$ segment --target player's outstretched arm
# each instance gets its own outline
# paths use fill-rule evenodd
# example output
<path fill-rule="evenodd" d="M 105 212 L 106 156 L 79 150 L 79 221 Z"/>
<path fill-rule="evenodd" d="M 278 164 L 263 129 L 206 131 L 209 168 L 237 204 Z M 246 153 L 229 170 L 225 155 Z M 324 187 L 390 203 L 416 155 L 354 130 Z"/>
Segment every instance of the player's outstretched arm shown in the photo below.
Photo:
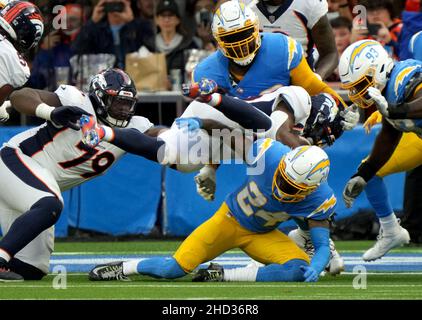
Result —
<path fill-rule="evenodd" d="M 271 119 L 264 113 L 251 104 L 239 99 L 217 93 L 218 87 L 214 80 L 202 79 L 199 82 L 185 85 L 183 87 L 183 93 L 185 96 L 207 104 L 217 109 L 230 119 L 240 124 L 243 128 L 253 130 L 269 130 L 271 127 Z"/>
<path fill-rule="evenodd" d="M 346 207 L 350 208 L 353 204 L 354 201 L 364 189 L 367 183 L 384 165 L 390 158 L 399 142 L 403 132 L 396 130 L 384 117 L 381 130 L 377 137 L 370 155 L 367 160 L 360 165 L 357 172 L 355 173 L 347 183 L 343 191 L 343 197 Z"/>
<path fill-rule="evenodd" d="M 338 52 L 335 43 L 334 35 L 328 19 L 325 14 L 314 26 L 311 31 L 316 47 L 319 53 L 319 57 L 318 61 L 315 66 L 315 72 L 321 76 L 322 80 L 324 80 L 332 74 L 337 66 L 339 61 Z"/>
<path fill-rule="evenodd" d="M 321 273 L 325 268 L 329 261 L 330 256 L 329 235 L 329 222 L 326 220 L 319 221 L 315 220 L 308 220 L 310 231 L 311 240 L 313 245 L 314 245 L 315 251 L 314 255 L 309 266 L 303 266 L 301 267 L 304 271 L 305 282 L 313 282 L 317 281 Z"/>
<path fill-rule="evenodd" d="M 310 68 L 304 56 L 300 63 L 294 68 L 290 72 L 291 81 L 291 85 L 302 86 L 311 96 L 316 95 L 323 92 L 328 93 L 340 101 L 342 106 L 346 107 L 346 104 L 336 91 L 331 88 L 325 83 L 319 79 L 316 75 Z"/>
<path fill-rule="evenodd" d="M 82 115 L 90 115 L 89 113 L 76 106 L 62 106 L 61 102 L 56 93 L 28 88 L 24 88 L 12 93 L 10 97 L 11 106 L 21 113 L 28 115 L 35 116 L 53 122 L 56 126 L 68 127 L 78 131 L 80 128 L 78 121 Z"/>
<path fill-rule="evenodd" d="M 19 112 L 23 114 L 34 116 L 36 115 L 35 111 L 40 104 L 44 103 L 52 107 L 58 107 L 62 105 L 59 98 L 56 93 L 52 92 L 34 89 L 28 88 L 25 88 L 15 91 L 11 94 L 10 99 L 12 106 Z"/>
<path fill-rule="evenodd" d="M 83 140 L 84 144 L 90 147 L 94 147 L 102 141 L 106 141 L 118 147 L 127 152 L 141 156 L 153 161 L 161 163 L 163 159 L 160 158 L 159 154 L 160 148 L 166 145 L 164 141 L 156 137 L 152 137 L 134 128 L 113 128 L 103 125 L 99 125 L 96 121 L 94 117 L 82 116 L 80 120 L 83 136 Z"/>

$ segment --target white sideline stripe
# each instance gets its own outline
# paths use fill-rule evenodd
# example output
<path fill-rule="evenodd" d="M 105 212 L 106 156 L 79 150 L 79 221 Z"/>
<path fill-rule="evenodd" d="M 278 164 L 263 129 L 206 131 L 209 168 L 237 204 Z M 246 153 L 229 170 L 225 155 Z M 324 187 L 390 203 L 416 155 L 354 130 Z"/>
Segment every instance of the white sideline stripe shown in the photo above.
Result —
<path fill-rule="evenodd" d="M 399 257 L 385 257 L 376 261 L 368 262 L 363 261 L 360 257 L 344 257 L 345 265 L 351 265 L 358 264 L 371 266 L 382 265 L 404 265 L 408 266 L 417 265 L 422 265 L 422 257 L 416 257 L 403 256 Z M 112 261 L 121 260 L 139 260 L 135 258 L 129 258 L 122 256 L 117 256 L 110 258 L 76 258 L 62 259 L 54 257 L 51 260 L 51 264 L 65 264 L 70 265 L 93 264 L 101 264 L 108 263 Z M 250 257 L 220 257 L 212 261 L 218 262 L 224 265 L 226 264 L 237 265 L 243 265 L 251 261 Z M 140 260 L 147 259 L 143 257 L 138 259 Z"/>
<path fill-rule="evenodd" d="M 215 284 L 190 284 L 192 285 L 184 284 L 132 284 L 128 281 L 127 284 L 95 284 L 67 285 L 67 288 L 140 288 L 222 288 L 220 289 L 229 288 L 294 288 L 353 288 L 352 284 L 345 285 L 341 284 L 337 285 L 333 284 L 320 284 L 316 283 L 310 284 L 287 284 L 267 285 L 248 282 L 248 285 L 242 284 L 229 284 L 225 283 Z M 387 288 L 413 287 L 417 288 L 422 287 L 422 284 L 376 284 L 372 285 L 368 284 L 367 288 Z M 18 285 L 6 285 L 0 285 L 1 289 L 10 288 L 52 288 L 52 284 L 44 285 L 24 285 L 26 284 Z"/>
<path fill-rule="evenodd" d="M 69 256 L 76 255 L 123 255 L 121 254 L 130 255 L 151 255 L 158 254 L 156 255 L 167 254 L 173 254 L 175 250 L 165 251 L 127 251 L 124 250 L 120 251 L 96 251 L 92 252 L 88 251 L 78 252 L 53 252 L 52 254 L 53 256 L 60 255 L 64 256 L 69 255 Z M 404 250 L 400 251 L 394 250 L 390 251 L 390 253 L 397 254 L 422 254 L 422 249 L 418 250 L 413 248 L 410 250 Z M 340 254 L 357 253 L 362 254 L 366 251 L 363 249 L 361 250 L 338 250 Z M 243 254 L 243 251 L 239 250 L 231 250 L 227 253 L 239 254 Z"/>
<path fill-rule="evenodd" d="M 418 275 L 422 275 L 422 272 L 403 272 L 397 271 L 395 272 L 367 272 L 364 274 L 369 275 L 390 275 L 388 276 L 395 275 L 403 275 L 407 276 L 407 275 L 411 276 Z M 76 273 L 70 272 L 66 274 L 68 275 L 66 276 L 86 276 L 89 274 L 87 273 Z M 342 272 L 341 275 L 356 275 L 356 273 L 350 272 Z M 54 276 L 57 274 L 49 273 L 49 275 Z M 331 276 L 327 275 L 325 276 L 328 278 Z"/>

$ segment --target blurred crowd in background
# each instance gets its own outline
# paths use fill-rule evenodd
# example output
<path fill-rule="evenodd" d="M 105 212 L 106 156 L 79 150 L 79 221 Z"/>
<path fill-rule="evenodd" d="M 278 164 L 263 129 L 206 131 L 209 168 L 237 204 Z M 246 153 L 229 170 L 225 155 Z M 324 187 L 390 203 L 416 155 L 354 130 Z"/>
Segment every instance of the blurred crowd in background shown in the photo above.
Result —
<path fill-rule="evenodd" d="M 193 68 L 199 60 L 216 50 L 216 44 L 212 36 L 211 25 L 213 13 L 219 2 L 215 0 L 102 0 L 46 1 L 33 1 L 41 10 L 44 16 L 46 29 L 40 46 L 27 57 L 31 64 L 31 77 L 27 85 L 33 88 L 55 90 L 59 84 L 72 84 L 86 90 L 90 76 L 105 68 L 114 66 L 126 69 L 126 55 L 135 52 L 143 52 L 161 53 L 165 55 L 166 67 L 168 77 L 160 89 L 177 90 L 181 83 L 189 80 Z M 410 38 L 417 30 L 407 30 L 402 21 L 404 12 L 421 11 L 420 0 L 328 0 L 328 11 L 326 15 L 331 26 L 339 56 L 350 43 L 366 38 L 376 39 L 383 44 L 392 57 L 398 60 L 409 58 L 407 44 Z M 324 60 L 324 46 L 318 43 L 323 40 L 313 39 L 312 58 L 313 67 L 317 66 L 319 60 Z M 339 82 L 338 73 L 321 75 L 323 79 L 333 82 Z M 11 124 L 17 124 L 20 119 L 12 119 Z M 154 121 L 155 114 L 146 114 Z M 362 11 L 362 6 L 366 7 L 366 13 Z M 265 0 L 253 0 L 259 3 Z M 422 21 L 418 27 L 422 30 Z M 274 53 L 275 60 L 278 54 Z"/>

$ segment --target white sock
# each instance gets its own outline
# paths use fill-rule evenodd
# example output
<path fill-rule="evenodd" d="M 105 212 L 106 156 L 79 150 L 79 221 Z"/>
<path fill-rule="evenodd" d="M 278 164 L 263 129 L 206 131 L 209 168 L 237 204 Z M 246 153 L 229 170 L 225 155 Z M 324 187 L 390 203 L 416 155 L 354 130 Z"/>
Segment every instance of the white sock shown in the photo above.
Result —
<path fill-rule="evenodd" d="M 224 281 L 248 281 L 252 282 L 256 281 L 257 272 L 259 268 L 258 266 L 254 265 L 252 266 L 251 266 L 240 268 L 224 269 Z"/>
<path fill-rule="evenodd" d="M 9 254 L 5 251 L 1 249 L 0 250 L 0 258 L 2 258 L 8 262 L 12 259 L 11 258 Z"/>
<path fill-rule="evenodd" d="M 395 233 L 395 232 L 399 226 L 397 219 L 393 211 L 393 213 L 385 217 L 380 217 L 379 220 L 384 233 L 385 234 L 391 234 Z"/>
<path fill-rule="evenodd" d="M 304 237 L 309 238 L 310 238 L 310 231 L 308 230 L 304 230 L 299 227 L 297 230 L 298 230 L 297 232 Z"/>
<path fill-rule="evenodd" d="M 140 259 L 134 259 L 132 260 L 131 260 L 123 262 L 123 274 L 128 276 L 129 275 L 139 274 L 137 270 L 138 263 L 142 260 Z"/>

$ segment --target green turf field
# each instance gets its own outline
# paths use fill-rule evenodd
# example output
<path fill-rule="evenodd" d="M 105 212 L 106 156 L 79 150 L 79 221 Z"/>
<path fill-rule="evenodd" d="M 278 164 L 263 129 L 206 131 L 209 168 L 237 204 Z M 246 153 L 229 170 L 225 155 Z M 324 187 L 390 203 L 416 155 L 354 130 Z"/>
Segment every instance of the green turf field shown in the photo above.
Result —
<path fill-rule="evenodd" d="M 57 277 L 50 275 L 41 281 L 29 281 L 21 283 L 0 283 L 0 299 L 243 299 L 370 299 L 422 299 L 422 273 L 371 273 L 367 275 L 366 289 L 354 289 L 353 280 L 356 275 L 349 273 L 336 277 L 326 276 L 321 278 L 319 282 L 310 284 L 298 283 L 242 283 L 238 282 L 222 283 L 190 283 L 190 275 L 176 281 L 163 281 L 134 275 L 131 282 L 89 282 L 85 273 L 68 273 L 66 279 L 66 289 L 54 289 L 52 285 L 58 281 Z M 140 242 L 75 243 L 56 243 L 56 255 L 65 254 L 69 255 L 94 254 L 99 257 L 112 254 L 171 254 L 180 242 L 174 241 L 144 241 Z M 370 246 L 370 242 L 337 242 L 337 247 L 340 253 L 361 252 Z M 408 247 L 393 251 L 404 253 L 422 253 L 422 247 Z M 64 288 L 63 277 L 59 282 Z M 241 251 L 232 251 L 236 253 Z"/>

